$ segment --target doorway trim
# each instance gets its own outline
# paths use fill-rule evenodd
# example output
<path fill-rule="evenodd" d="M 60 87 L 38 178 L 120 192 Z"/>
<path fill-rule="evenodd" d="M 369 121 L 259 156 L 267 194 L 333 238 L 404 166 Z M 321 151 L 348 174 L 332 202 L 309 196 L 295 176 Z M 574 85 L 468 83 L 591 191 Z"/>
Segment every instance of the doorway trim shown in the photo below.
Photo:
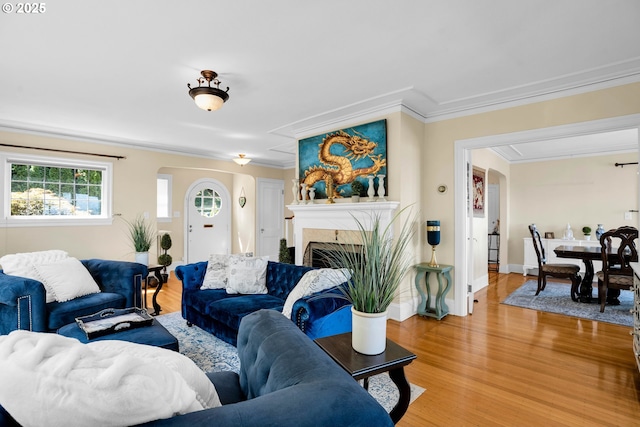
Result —
<path fill-rule="evenodd" d="M 227 207 L 229 216 L 228 233 L 227 238 L 231 249 L 232 242 L 231 237 L 232 233 L 231 233 L 233 218 L 232 219 L 233 212 L 231 208 L 231 196 L 226 186 L 220 181 L 214 178 L 200 178 L 190 184 L 184 196 L 183 227 L 183 231 L 184 263 L 187 264 L 189 257 L 189 241 L 188 243 L 189 235 L 189 221 L 188 217 L 189 211 L 189 196 L 194 188 L 198 185 L 208 182 L 213 183 L 221 189 L 222 195 L 226 202 L 222 205 Z"/>
<path fill-rule="evenodd" d="M 454 210 L 455 230 L 465 230 L 459 233 L 455 233 L 454 242 L 455 246 L 454 253 L 456 271 L 454 287 L 455 297 L 452 314 L 463 316 L 468 315 L 467 292 L 472 281 L 468 268 L 468 261 L 466 254 L 473 250 L 472 231 L 467 226 L 467 190 L 469 182 L 466 172 L 466 162 L 472 163 L 472 150 L 477 149 L 570 137 L 628 129 L 637 128 L 639 133 L 638 149 L 640 153 L 640 114 L 629 115 L 563 125 L 524 131 L 458 140 L 454 141 L 454 176 L 455 190 Z"/>

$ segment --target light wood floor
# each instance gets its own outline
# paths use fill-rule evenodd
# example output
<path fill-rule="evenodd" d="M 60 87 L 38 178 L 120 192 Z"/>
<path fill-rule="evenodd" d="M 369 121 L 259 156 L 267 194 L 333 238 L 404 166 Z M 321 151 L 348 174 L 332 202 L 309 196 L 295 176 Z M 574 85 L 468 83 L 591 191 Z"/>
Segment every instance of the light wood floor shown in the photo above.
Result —
<path fill-rule="evenodd" d="M 467 317 L 449 316 L 440 321 L 415 316 L 403 322 L 388 321 L 388 337 L 416 354 L 418 358 L 405 369 L 408 381 L 426 388 L 424 392 L 410 407 L 398 426 L 640 426 L 640 375 L 633 356 L 630 328 L 519 308 L 500 304 L 503 299 L 526 280 L 522 275 L 490 273 L 490 286 L 478 293 L 473 314 Z M 173 276 L 158 296 L 158 300 L 163 308 L 162 314 L 180 310 L 181 283 Z"/>

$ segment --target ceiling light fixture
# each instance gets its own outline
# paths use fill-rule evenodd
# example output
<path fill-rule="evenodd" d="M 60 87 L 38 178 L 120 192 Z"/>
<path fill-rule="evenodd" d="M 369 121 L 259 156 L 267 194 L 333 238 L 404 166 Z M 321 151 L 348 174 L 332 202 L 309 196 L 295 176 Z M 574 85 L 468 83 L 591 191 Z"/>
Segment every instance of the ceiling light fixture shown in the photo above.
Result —
<path fill-rule="evenodd" d="M 237 158 L 233 158 L 234 163 L 235 162 L 241 166 L 243 166 L 249 163 L 252 159 L 244 157 L 247 155 L 243 154 L 239 154 Z"/>
<path fill-rule="evenodd" d="M 194 100 L 198 107 L 204 110 L 211 111 L 220 109 L 225 102 L 229 99 L 228 91 L 230 90 L 228 86 L 225 92 L 219 88 L 220 82 L 217 78 L 217 73 L 210 70 L 203 70 L 201 73 L 202 77 L 197 79 L 198 83 L 198 87 L 191 88 L 189 82 L 187 85 L 189 89 L 189 94 Z M 207 81 L 208 86 L 201 86 Z M 210 86 L 213 82 L 214 87 Z"/>

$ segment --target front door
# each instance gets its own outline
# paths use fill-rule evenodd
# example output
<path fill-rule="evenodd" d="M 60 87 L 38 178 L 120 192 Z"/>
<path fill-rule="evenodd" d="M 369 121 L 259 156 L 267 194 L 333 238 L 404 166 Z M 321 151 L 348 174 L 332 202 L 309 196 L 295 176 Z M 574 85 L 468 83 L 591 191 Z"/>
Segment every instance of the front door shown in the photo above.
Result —
<path fill-rule="evenodd" d="M 186 207 L 187 217 L 186 230 L 186 254 L 187 262 L 191 263 L 208 260 L 210 254 L 229 254 L 231 247 L 231 215 L 230 196 L 228 191 L 219 181 L 212 179 L 206 179 L 195 182 L 190 188 L 187 194 Z"/>

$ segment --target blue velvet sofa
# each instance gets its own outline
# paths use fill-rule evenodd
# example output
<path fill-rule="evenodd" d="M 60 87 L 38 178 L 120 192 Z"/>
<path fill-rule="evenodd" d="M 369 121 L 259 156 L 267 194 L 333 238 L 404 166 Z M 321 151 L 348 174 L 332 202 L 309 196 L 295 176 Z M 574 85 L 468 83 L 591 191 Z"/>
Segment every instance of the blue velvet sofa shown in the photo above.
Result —
<path fill-rule="evenodd" d="M 278 262 L 268 262 L 266 278 L 267 294 L 228 294 L 225 289 L 213 289 L 201 290 L 207 266 L 207 261 L 180 266 L 175 269 L 176 277 L 182 281 L 183 286 L 181 307 L 183 317 L 190 324 L 194 324 L 211 333 L 228 343 L 236 345 L 238 330 L 242 317 L 261 309 L 272 309 L 281 312 L 288 295 L 306 272 L 313 268 Z M 315 298 L 311 296 L 299 299 L 293 305 L 291 318 L 300 329 L 312 338 L 347 332 L 351 331 L 351 315 L 349 310 L 338 310 L 349 303 L 342 298 L 330 297 L 338 294 L 339 290 L 333 288 L 322 292 L 329 297 Z"/>
<path fill-rule="evenodd" d="M 45 290 L 41 282 L 23 277 L 7 275 L 0 269 L 0 334 L 5 334 L 18 329 L 40 332 L 54 332 L 62 326 L 74 322 L 76 317 L 93 314 L 107 308 L 141 307 L 141 289 L 142 281 L 147 275 L 147 267 L 137 263 L 96 259 L 81 260 L 100 288 L 102 292 L 83 296 L 64 302 L 54 302 L 46 303 Z"/>
<path fill-rule="evenodd" d="M 275 310 L 260 310 L 243 317 L 240 325 L 237 344 L 240 361 L 240 373 L 230 372 L 216 372 L 207 374 L 217 390 L 222 406 L 145 424 L 151 426 L 232 426 L 236 427 L 261 426 L 297 427 L 304 426 L 338 426 L 365 427 L 394 426 L 389 415 L 379 403 L 369 395 L 367 391 L 291 322 Z"/>
<path fill-rule="evenodd" d="M 280 427 L 323 426 L 378 427 L 393 426 L 390 416 L 385 410 L 366 390 L 283 315 L 273 310 L 260 310 L 244 317 L 241 322 L 238 335 L 238 353 L 240 360 L 240 372 L 215 372 L 206 374 L 217 390 L 222 406 L 149 422 L 144 426 L 218 426 L 249 427 L 276 426 Z M 0 426 L 19 426 L 9 413 L 0 405 Z"/>

